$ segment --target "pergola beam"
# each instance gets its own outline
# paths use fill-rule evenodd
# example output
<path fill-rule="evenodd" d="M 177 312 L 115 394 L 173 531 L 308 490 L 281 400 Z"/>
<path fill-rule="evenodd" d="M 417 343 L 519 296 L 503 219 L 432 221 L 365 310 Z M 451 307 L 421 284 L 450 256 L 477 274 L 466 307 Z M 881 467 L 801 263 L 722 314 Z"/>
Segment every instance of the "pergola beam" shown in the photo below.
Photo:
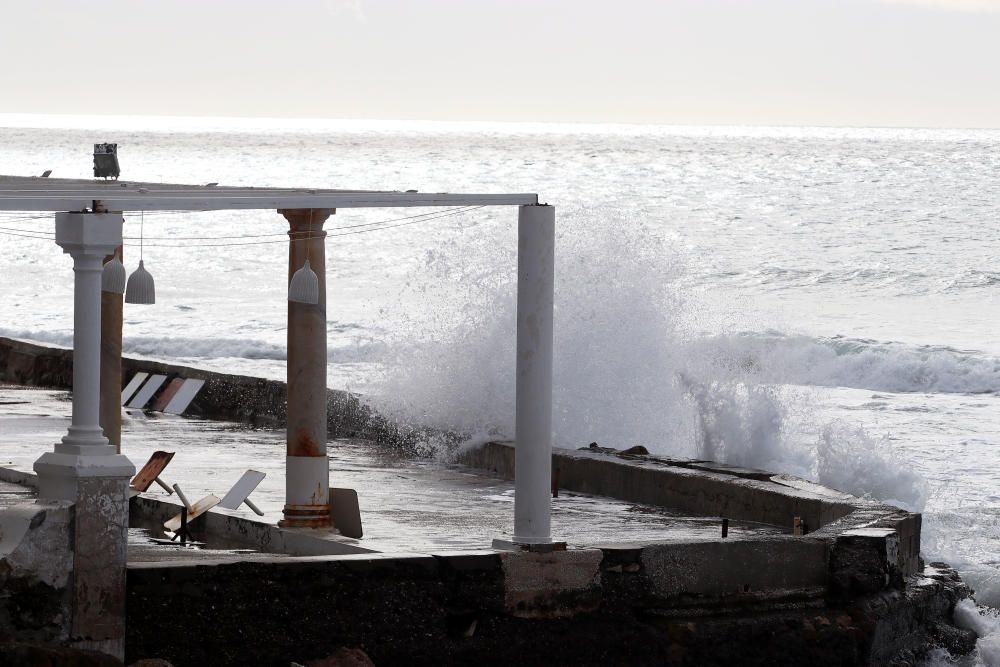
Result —
<path fill-rule="evenodd" d="M 90 208 L 94 200 L 102 200 L 107 210 L 122 211 L 159 210 L 184 210 L 199 211 L 222 210 L 354 208 L 385 207 L 492 206 L 534 205 L 538 203 L 538 195 L 531 193 L 465 194 L 319 189 L 264 188 L 144 183 L 0 176 L 0 211 L 78 211 Z"/>

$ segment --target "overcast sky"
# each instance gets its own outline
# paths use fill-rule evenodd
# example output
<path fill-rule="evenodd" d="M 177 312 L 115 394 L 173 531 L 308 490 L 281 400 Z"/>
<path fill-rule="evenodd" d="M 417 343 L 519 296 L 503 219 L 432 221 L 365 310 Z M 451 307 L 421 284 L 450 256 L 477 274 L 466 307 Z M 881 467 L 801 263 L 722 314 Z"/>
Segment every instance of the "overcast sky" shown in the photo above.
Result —
<path fill-rule="evenodd" d="M 1000 0 L 218 0 L 47 0 L 40 2 L 0 0 L 0 112 L 386 119 L 509 120 L 709 124 L 1000 127 Z"/>

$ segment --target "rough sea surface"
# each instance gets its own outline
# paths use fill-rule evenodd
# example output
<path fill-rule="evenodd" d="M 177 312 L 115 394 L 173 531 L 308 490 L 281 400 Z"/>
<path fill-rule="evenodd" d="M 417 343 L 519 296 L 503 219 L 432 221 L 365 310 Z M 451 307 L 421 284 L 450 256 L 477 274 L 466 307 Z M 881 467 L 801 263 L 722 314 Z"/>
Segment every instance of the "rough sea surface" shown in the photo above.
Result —
<path fill-rule="evenodd" d="M 654 452 L 711 458 L 799 474 L 854 494 L 869 494 L 924 513 L 923 553 L 958 567 L 983 605 L 1000 605 L 1000 344 L 996 314 L 1000 300 L 1000 187 L 1000 131 L 774 128 L 724 128 L 0 116 L 0 174 L 89 177 L 93 142 L 118 142 L 124 180 L 463 192 L 536 192 L 557 211 L 555 439 L 558 445 L 646 446 Z M 380 408 L 412 422 L 462 429 L 473 437 L 512 433 L 516 209 L 495 207 L 389 228 L 336 229 L 426 213 L 415 209 L 341 210 L 327 224 L 329 383 L 366 393 Z M 135 268 L 142 216 L 145 266 L 156 278 L 157 305 L 125 307 L 125 351 L 220 370 L 284 378 L 288 224 L 274 212 L 148 213 L 126 217 L 126 267 Z M 0 214 L 0 334 L 69 345 L 72 321 L 72 263 L 51 240 L 9 235 L 54 231 L 51 216 Z M 970 606 L 961 613 L 984 634 L 976 661 L 1000 662 L 1000 630 L 992 612 Z"/>

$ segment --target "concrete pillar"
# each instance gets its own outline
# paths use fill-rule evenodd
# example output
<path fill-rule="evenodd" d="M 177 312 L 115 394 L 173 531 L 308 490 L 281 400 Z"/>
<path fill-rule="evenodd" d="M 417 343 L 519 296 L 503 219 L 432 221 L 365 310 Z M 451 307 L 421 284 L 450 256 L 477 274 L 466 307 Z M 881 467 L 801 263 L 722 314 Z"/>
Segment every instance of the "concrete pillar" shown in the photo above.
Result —
<path fill-rule="evenodd" d="M 121 439 L 122 341 L 123 307 L 123 294 L 101 291 L 101 319 L 100 422 L 104 434 L 117 453 L 121 453 Z M 123 249 L 120 245 L 114 253 L 104 258 L 104 265 L 117 256 L 120 261 L 123 257 Z"/>
<path fill-rule="evenodd" d="M 545 204 L 519 207 L 518 243 L 515 451 L 515 516 L 513 541 L 518 544 L 546 544 L 551 542 L 551 485 L 554 249 L 554 208 Z"/>
<path fill-rule="evenodd" d="M 117 454 L 103 434 L 100 424 L 101 290 L 102 259 L 122 243 L 122 215 L 118 213 L 59 213 L 56 217 L 56 242 L 74 259 L 74 327 L 72 423 L 62 441 L 35 462 L 34 467 L 39 477 L 39 496 L 44 499 L 67 500 L 75 504 L 73 540 L 73 587 L 71 640 L 75 645 L 100 650 L 122 658 L 124 642 L 125 571 L 128 517 L 127 484 L 135 469 L 127 457 Z"/>
<path fill-rule="evenodd" d="M 327 346 L 326 323 L 325 232 L 322 225 L 335 209 L 288 209 L 278 211 L 289 221 L 289 280 L 308 258 L 319 280 L 319 302 L 315 304 L 288 302 L 287 353 L 287 416 L 286 501 L 280 526 L 288 527 L 326 528 L 331 526 L 329 496 L 329 467 L 326 444 L 327 434 Z"/>

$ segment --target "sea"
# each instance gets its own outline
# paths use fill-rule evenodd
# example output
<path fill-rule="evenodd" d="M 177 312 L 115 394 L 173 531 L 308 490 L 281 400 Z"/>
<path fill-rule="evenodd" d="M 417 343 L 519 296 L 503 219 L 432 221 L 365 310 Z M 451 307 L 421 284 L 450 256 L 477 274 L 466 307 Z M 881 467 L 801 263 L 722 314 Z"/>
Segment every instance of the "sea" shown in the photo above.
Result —
<path fill-rule="evenodd" d="M 0 115 L 0 174 L 89 178 L 93 143 L 117 142 L 123 181 L 480 193 L 536 193 L 556 210 L 554 439 L 561 447 L 645 445 L 652 453 L 717 460 L 796 474 L 854 494 L 869 495 L 923 514 L 922 552 L 928 561 L 947 561 L 974 588 L 977 604 L 962 606 L 960 617 L 982 635 L 977 655 L 961 664 L 1000 665 L 1000 473 L 1000 186 L 1000 130 L 767 127 L 722 127 Z M 516 207 L 343 210 L 327 221 L 329 386 L 358 392 L 375 407 L 407 423 L 447 428 L 474 440 L 513 435 Z M 125 353 L 217 370 L 285 379 L 288 223 L 274 211 L 201 212 L 145 211 L 126 214 L 124 261 L 130 272 L 141 258 L 157 284 L 155 306 L 125 305 Z M 0 212 L 0 334 L 68 346 L 72 338 L 72 262 L 54 242 L 51 214 Z M 428 441 L 425 454 L 447 458 L 447 446 Z M 943 650 L 930 663 L 952 664 Z"/>

